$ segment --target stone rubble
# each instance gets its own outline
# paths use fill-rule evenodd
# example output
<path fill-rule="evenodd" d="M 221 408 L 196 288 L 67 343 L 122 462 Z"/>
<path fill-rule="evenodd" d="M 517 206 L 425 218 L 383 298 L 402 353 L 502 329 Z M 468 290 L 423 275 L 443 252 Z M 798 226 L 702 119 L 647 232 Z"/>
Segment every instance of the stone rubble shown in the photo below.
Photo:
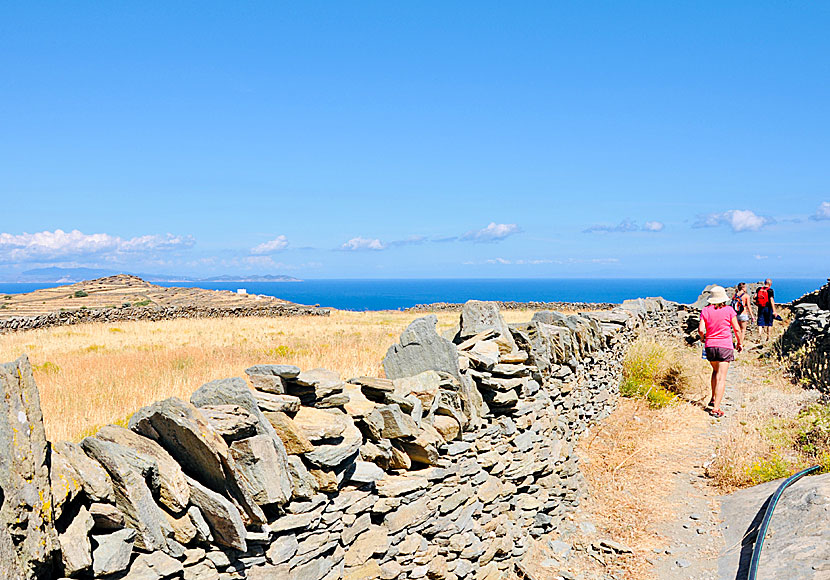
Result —
<path fill-rule="evenodd" d="M 506 325 L 496 303 L 470 301 L 462 308 L 458 329 L 447 338 L 437 334 L 435 316 L 416 319 L 382 361 L 387 378 L 361 377 L 345 381 L 335 372 L 321 368 L 305 371 L 291 365 L 258 365 L 246 369 L 248 383 L 238 378 L 213 381 L 197 389 L 189 402 L 171 398 L 138 410 L 129 421 L 129 429 L 109 425 L 77 445 L 54 444 L 51 485 L 43 462 L 39 464 L 41 497 L 55 498 L 39 508 L 46 518 L 31 521 L 48 550 L 15 550 L 7 515 L 0 524 L 0 563 L 22 572 L 10 578 L 99 578 L 122 572 L 126 580 L 273 578 L 305 580 L 430 578 L 448 580 L 506 578 L 527 551 L 531 540 L 553 532 L 578 505 L 586 490 L 573 449 L 579 435 L 614 407 L 625 349 L 643 324 L 670 329 L 683 317 L 677 305 L 658 299 L 632 300 L 613 310 L 570 315 L 538 311 L 528 323 Z M 5 390 L 14 391 L 13 369 L 29 367 L 23 358 L 1 372 Z M 37 492 L 15 501 L 36 504 Z M 2 478 L 6 510 L 12 497 Z M 620 552 L 623 548 L 606 542 L 601 549 Z"/>

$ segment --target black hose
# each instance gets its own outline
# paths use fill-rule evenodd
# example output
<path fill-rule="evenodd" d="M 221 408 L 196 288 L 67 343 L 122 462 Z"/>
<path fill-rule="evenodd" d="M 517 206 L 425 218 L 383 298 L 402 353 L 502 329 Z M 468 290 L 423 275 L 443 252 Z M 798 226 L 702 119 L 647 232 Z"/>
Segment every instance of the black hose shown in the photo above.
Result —
<path fill-rule="evenodd" d="M 788 478 L 781 484 L 770 498 L 762 521 L 758 529 L 756 540 L 753 548 L 747 580 L 756 580 L 756 576 L 757 572 L 762 548 L 769 524 L 774 510 L 784 490 L 792 484 L 811 472 L 818 470 L 822 466 L 816 465 L 801 471 Z"/>

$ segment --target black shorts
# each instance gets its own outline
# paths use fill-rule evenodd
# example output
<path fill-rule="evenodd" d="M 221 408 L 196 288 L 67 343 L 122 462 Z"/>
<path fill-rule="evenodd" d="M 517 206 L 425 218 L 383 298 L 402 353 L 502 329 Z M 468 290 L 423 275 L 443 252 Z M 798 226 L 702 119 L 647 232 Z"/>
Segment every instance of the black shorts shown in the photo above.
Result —
<path fill-rule="evenodd" d="M 734 361 L 734 349 L 721 347 L 706 347 L 705 349 L 707 360 L 711 362 L 730 362 Z"/>

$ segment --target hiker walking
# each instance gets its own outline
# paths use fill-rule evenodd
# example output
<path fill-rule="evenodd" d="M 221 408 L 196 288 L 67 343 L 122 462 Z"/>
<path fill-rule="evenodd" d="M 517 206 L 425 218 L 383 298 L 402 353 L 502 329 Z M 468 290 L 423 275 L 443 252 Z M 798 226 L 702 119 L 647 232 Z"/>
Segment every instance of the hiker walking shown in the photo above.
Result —
<path fill-rule="evenodd" d="M 711 288 L 708 300 L 709 305 L 702 309 L 698 330 L 699 334 L 705 345 L 705 355 L 712 368 L 711 383 L 712 395 L 707 407 L 711 416 L 718 418 L 724 415 L 720 405 L 724 395 L 726 377 L 730 361 L 734 361 L 734 347 L 740 352 L 743 346 L 740 328 L 735 311 L 729 303 L 729 298 L 724 288 L 716 285 Z M 736 336 L 736 341 L 733 345 L 732 330 Z"/>
<path fill-rule="evenodd" d="M 774 291 L 771 285 L 771 279 L 767 278 L 763 286 L 757 289 L 755 297 L 755 303 L 758 309 L 757 316 L 757 322 L 761 335 L 763 341 L 765 342 L 771 339 L 771 331 L 776 312 L 774 298 Z"/>
<path fill-rule="evenodd" d="M 741 282 L 736 287 L 731 303 L 732 308 L 736 313 L 740 331 L 739 335 L 741 344 L 745 343 L 746 331 L 750 320 L 754 321 L 750 304 L 749 296 L 746 290 L 746 282 Z"/>

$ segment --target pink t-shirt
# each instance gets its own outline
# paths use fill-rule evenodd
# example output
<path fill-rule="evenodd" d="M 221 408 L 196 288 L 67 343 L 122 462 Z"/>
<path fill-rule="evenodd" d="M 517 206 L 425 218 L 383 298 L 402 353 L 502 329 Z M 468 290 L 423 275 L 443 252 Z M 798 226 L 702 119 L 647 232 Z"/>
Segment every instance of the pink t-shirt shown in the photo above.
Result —
<path fill-rule="evenodd" d="M 706 334 L 705 347 L 733 348 L 731 319 L 736 316 L 736 311 L 729 305 L 716 309 L 714 305 L 708 305 L 702 311 L 700 317 L 703 321 L 705 325 Z"/>

